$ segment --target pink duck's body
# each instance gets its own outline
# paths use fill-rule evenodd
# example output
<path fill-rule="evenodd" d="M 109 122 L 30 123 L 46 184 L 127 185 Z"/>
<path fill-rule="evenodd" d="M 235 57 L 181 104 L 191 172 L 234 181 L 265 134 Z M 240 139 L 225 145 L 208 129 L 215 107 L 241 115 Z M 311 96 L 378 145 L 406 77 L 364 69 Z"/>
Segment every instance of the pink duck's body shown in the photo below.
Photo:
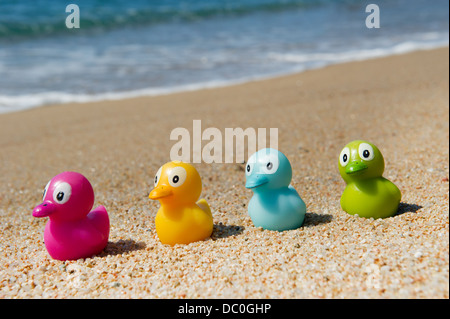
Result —
<path fill-rule="evenodd" d="M 45 190 L 43 203 L 35 207 L 33 211 L 33 216 L 38 217 L 49 217 L 44 233 L 44 240 L 46 248 L 51 257 L 58 260 L 73 260 L 81 258 L 86 258 L 99 253 L 105 248 L 108 242 L 109 232 L 110 227 L 108 213 L 104 207 L 100 206 L 91 211 L 94 201 L 94 193 L 92 187 L 87 179 L 83 175 L 73 172 L 65 172 L 56 176 L 50 181 Z"/>

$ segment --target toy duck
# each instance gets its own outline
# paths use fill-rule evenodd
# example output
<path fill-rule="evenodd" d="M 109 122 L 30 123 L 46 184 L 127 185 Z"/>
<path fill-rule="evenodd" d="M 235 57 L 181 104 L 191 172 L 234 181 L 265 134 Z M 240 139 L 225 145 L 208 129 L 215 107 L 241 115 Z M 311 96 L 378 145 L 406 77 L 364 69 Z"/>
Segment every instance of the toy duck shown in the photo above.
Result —
<path fill-rule="evenodd" d="M 158 171 L 155 177 L 154 184 L 155 188 L 149 193 L 149 198 L 153 200 L 159 200 L 161 206 L 157 213 L 155 220 L 156 231 L 161 243 L 170 245 L 181 244 L 186 244 L 208 238 L 212 234 L 213 226 L 213 220 L 210 208 L 205 199 L 201 199 L 197 201 L 200 196 L 202 188 L 202 184 L 200 176 L 196 169 L 192 165 L 178 161 L 172 161 L 162 166 Z"/>
<path fill-rule="evenodd" d="M 99 206 L 95 209 L 91 211 L 94 201 L 94 191 L 89 181 L 81 174 L 74 172 L 63 172 L 52 178 L 45 188 L 43 196 L 43 203 L 35 207 L 33 211 L 33 216 L 39 218 L 48 216 L 49 218 L 44 231 L 44 238 L 45 246 L 48 252 L 53 259 L 62 260 L 75 260 L 81 258 L 86 258 L 99 253 L 105 248 L 108 242 L 109 232 L 110 228 L 109 217 L 105 207 Z"/>
<path fill-rule="evenodd" d="M 357 140 L 351 142 L 344 147 L 339 156 L 339 172 L 347 185 L 341 197 L 340 202 L 343 210 L 350 214 L 368 218 L 372 217 L 376 219 L 393 216 L 397 212 L 401 197 L 401 192 L 394 184 L 382 176 L 385 166 L 384 159 L 378 148 L 373 144 L 366 141 Z"/>
<path fill-rule="evenodd" d="M 253 223 L 257 227 L 263 227 L 264 229 L 281 231 L 299 228 L 303 224 L 306 212 L 306 205 L 291 184 L 292 176 L 292 170 L 290 162 L 284 154 L 274 149 L 261 149 L 250 157 L 246 165 L 246 183 L 245 187 L 252 190 L 254 194 L 251 199 L 248 206 L 248 211 Z"/>

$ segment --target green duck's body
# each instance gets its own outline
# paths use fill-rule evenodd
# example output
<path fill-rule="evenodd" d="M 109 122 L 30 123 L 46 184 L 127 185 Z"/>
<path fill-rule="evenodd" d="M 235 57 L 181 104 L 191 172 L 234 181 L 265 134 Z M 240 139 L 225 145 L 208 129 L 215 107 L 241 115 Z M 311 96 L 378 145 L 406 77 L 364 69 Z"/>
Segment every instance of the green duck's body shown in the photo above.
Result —
<path fill-rule="evenodd" d="M 383 177 L 384 167 L 384 159 L 381 153 L 375 145 L 365 141 L 358 140 L 347 144 L 341 152 L 340 157 L 339 169 L 340 173 L 347 185 L 342 195 L 340 202 L 343 210 L 350 214 L 368 218 L 383 218 L 390 217 L 396 214 L 401 198 L 401 192 L 393 183 Z"/>
<path fill-rule="evenodd" d="M 340 202 L 343 210 L 350 214 L 368 218 L 372 217 L 376 219 L 379 218 L 384 218 L 392 216 L 396 213 L 401 199 L 401 191 L 391 182 L 383 177 L 380 177 L 358 182 L 352 182 L 347 185 L 342 195 Z"/>

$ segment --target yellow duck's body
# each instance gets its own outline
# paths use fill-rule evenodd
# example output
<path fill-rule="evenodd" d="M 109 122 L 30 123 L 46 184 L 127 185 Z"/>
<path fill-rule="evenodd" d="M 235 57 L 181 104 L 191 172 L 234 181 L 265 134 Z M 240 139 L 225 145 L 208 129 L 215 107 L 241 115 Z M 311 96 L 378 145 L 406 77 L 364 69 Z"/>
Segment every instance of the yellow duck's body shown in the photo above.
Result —
<path fill-rule="evenodd" d="M 156 230 L 161 243 L 170 245 L 181 244 L 185 244 L 206 239 L 212 234 L 213 226 L 213 217 L 209 206 L 206 200 L 202 199 L 191 205 L 185 205 L 181 207 L 165 207 L 163 204 L 156 215 L 155 222 Z"/>
<path fill-rule="evenodd" d="M 155 187 L 150 193 L 149 198 L 160 201 L 161 205 L 155 218 L 155 224 L 157 233 L 161 243 L 170 245 L 181 244 L 185 244 L 206 239 L 212 234 L 213 228 L 213 219 L 210 207 L 204 198 L 197 201 L 201 193 L 202 184 L 200 176 L 195 168 L 189 164 L 177 161 L 173 161 L 162 166 L 156 175 L 155 180 Z"/>

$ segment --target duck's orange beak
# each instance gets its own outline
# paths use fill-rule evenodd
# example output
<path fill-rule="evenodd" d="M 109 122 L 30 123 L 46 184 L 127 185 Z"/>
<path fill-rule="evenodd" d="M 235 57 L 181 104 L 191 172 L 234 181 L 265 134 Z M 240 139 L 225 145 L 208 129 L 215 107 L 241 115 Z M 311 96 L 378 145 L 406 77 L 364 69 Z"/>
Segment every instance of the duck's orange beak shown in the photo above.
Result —
<path fill-rule="evenodd" d="M 162 185 L 155 188 L 150 192 L 149 197 L 149 198 L 153 200 L 157 200 L 161 198 L 167 197 L 173 194 L 169 187 L 164 185 Z"/>

